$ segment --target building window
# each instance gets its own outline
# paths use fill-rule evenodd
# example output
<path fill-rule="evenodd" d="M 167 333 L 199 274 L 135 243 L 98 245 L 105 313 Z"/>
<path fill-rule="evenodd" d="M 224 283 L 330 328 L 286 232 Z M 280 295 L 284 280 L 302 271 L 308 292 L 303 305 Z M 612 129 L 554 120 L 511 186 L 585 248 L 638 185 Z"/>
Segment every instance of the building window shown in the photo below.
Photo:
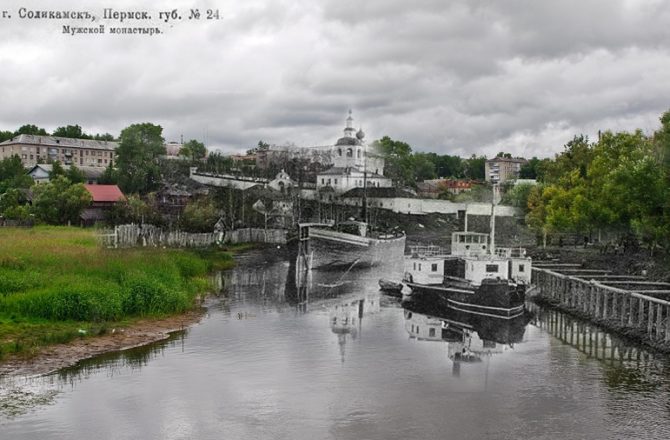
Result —
<path fill-rule="evenodd" d="M 325 183 L 325 179 L 323 178 L 320 180 L 323 182 L 321 182 L 323 186 Z"/>
<path fill-rule="evenodd" d="M 525 269 L 524 264 L 520 264 L 519 267 L 518 271 L 520 272 L 524 272 Z"/>
<path fill-rule="evenodd" d="M 353 150 L 350 148 L 348 148 L 347 151 L 347 157 L 353 157 Z"/>
<path fill-rule="evenodd" d="M 338 148 L 338 156 L 342 157 L 340 156 L 342 156 L 342 149 L 340 148 Z"/>
<path fill-rule="evenodd" d="M 338 180 L 336 177 L 334 180 L 334 184 L 337 185 L 338 184 Z"/>
<path fill-rule="evenodd" d="M 361 151 L 359 150 L 357 150 L 357 158 L 360 158 L 361 156 Z"/>
<path fill-rule="evenodd" d="M 434 337 L 435 335 L 435 328 L 430 328 L 429 331 L 429 337 Z"/>
<path fill-rule="evenodd" d="M 438 268 L 438 264 L 437 263 L 433 263 L 431 266 L 431 271 L 433 272 L 437 272 Z"/>
<path fill-rule="evenodd" d="M 497 273 L 498 271 L 499 266 L 496 264 L 487 264 L 486 267 L 486 272 L 489 273 Z"/>

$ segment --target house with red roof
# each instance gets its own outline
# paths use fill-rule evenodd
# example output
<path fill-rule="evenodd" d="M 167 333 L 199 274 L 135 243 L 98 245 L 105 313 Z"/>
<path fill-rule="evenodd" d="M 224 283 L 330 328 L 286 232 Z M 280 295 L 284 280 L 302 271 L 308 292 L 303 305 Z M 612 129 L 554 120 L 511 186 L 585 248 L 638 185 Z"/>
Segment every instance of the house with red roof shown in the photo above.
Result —
<path fill-rule="evenodd" d="M 91 195 L 92 200 L 90 206 L 83 211 L 80 217 L 83 225 L 92 225 L 105 219 L 105 213 L 115 206 L 118 203 L 126 201 L 126 198 L 117 185 L 102 185 L 86 184 L 84 186 Z"/>

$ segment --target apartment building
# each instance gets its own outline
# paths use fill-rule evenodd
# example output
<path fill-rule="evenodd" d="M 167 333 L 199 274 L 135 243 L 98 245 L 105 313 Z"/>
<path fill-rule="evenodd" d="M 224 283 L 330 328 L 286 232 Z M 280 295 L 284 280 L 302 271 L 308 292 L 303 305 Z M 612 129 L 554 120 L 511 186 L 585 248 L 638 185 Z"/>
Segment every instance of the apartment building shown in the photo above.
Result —
<path fill-rule="evenodd" d="M 31 167 L 40 162 L 44 163 L 58 161 L 65 165 L 70 165 L 96 167 L 106 167 L 115 162 L 115 151 L 118 146 L 117 142 L 67 138 L 50 136 L 22 134 L 0 144 L 0 160 L 14 155 L 18 155 L 25 167 Z"/>
<path fill-rule="evenodd" d="M 528 162 L 525 159 L 515 158 L 495 157 L 497 158 L 490 159 L 485 162 L 485 180 L 494 183 L 502 183 L 508 180 L 513 180 L 519 178 L 521 167 Z"/>

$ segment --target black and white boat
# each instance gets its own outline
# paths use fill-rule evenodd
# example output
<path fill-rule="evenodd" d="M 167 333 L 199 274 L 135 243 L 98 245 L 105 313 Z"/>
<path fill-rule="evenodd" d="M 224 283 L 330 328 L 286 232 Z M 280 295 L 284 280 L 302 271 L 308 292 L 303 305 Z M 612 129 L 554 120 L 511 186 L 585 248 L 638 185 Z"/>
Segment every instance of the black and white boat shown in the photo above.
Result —
<path fill-rule="evenodd" d="M 491 317 L 514 318 L 524 313 L 525 292 L 531 276 L 531 261 L 523 248 L 494 248 L 495 219 L 491 215 L 491 234 L 468 232 L 456 232 L 452 234 L 451 254 L 434 246 L 411 248 L 410 255 L 405 258 L 405 269 L 404 282 L 412 291 L 412 295 L 427 295 L 440 306 L 447 306 L 454 310 Z"/>
<path fill-rule="evenodd" d="M 330 225 L 324 224 L 303 223 L 299 225 L 299 234 L 303 252 L 311 269 L 334 269 L 338 270 L 352 266 L 356 268 L 377 266 L 395 259 L 401 259 L 404 253 L 405 245 L 405 233 L 398 230 L 380 230 L 372 228 L 365 222 L 351 220 Z"/>

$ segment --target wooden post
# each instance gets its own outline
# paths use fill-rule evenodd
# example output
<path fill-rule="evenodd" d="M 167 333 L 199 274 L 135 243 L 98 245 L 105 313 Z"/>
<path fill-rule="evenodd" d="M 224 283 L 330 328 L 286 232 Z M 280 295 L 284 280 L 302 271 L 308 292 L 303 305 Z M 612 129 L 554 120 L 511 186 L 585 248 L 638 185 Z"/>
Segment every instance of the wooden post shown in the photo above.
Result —
<path fill-rule="evenodd" d="M 665 343 L 670 342 L 670 309 L 666 304 L 665 308 L 666 312 L 665 329 Z"/>
<path fill-rule="evenodd" d="M 653 327 L 654 317 L 654 310 L 653 303 L 649 302 L 648 310 L 647 325 L 647 329 L 648 337 L 651 339 Z"/>
<path fill-rule="evenodd" d="M 602 313 L 601 315 L 602 319 L 606 319 L 608 316 L 608 299 L 610 292 L 610 291 L 606 289 L 602 289 L 603 296 Z"/>
<path fill-rule="evenodd" d="M 660 335 L 662 334 L 662 321 L 663 315 L 662 310 L 662 306 L 661 304 L 657 304 L 656 310 L 656 314 L 657 320 L 656 318 L 655 333 L 655 337 L 657 340 L 660 339 Z"/>
<path fill-rule="evenodd" d="M 599 318 L 601 313 L 601 289 L 598 287 L 596 287 L 595 304 L 595 318 Z"/>
<path fill-rule="evenodd" d="M 620 317 L 620 324 L 622 327 L 625 323 L 626 313 L 626 304 L 628 299 L 628 295 L 626 293 L 622 293 L 621 296 Z"/>
<path fill-rule="evenodd" d="M 639 298 L 638 305 L 638 314 L 637 327 L 643 327 L 644 317 L 644 302 L 642 298 Z"/>

